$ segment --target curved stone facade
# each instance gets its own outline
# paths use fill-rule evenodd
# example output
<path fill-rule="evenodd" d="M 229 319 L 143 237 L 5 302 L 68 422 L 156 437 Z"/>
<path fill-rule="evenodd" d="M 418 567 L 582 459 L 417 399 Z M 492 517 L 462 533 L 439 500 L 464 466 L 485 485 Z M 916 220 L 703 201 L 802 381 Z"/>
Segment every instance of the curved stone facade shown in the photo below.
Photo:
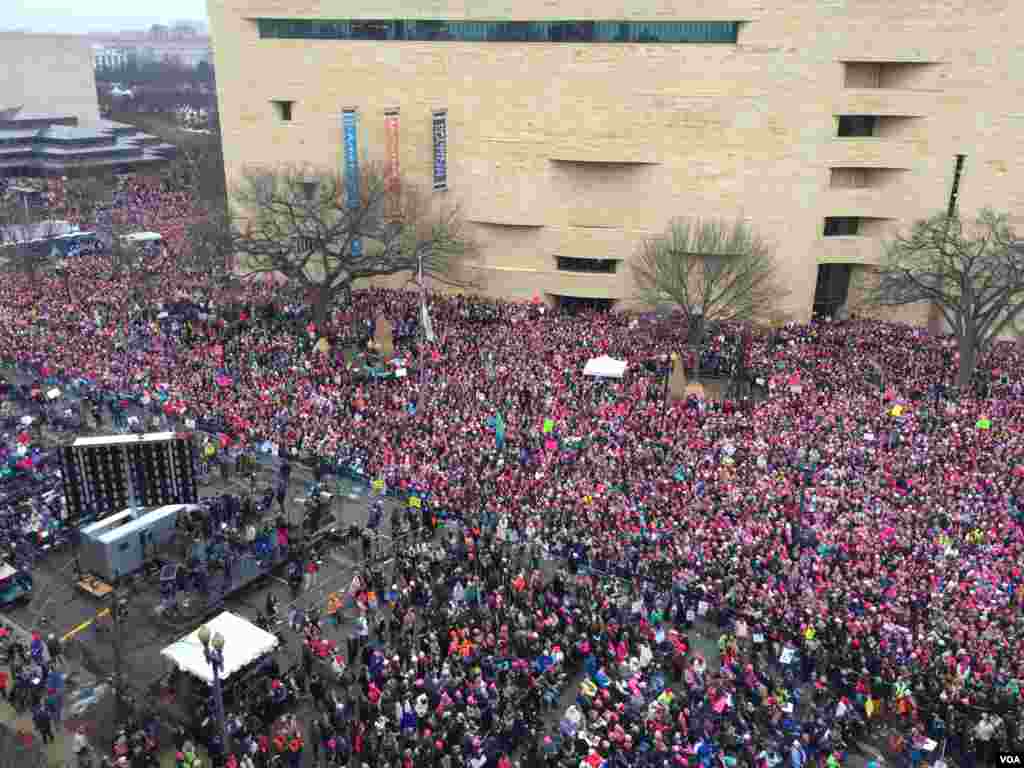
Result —
<path fill-rule="evenodd" d="M 483 289 L 496 295 L 524 298 L 546 294 L 629 300 L 634 295 L 628 262 L 643 238 L 663 230 L 673 216 L 745 217 L 775 244 L 789 290 L 781 308 L 797 319 L 810 315 L 819 264 L 843 263 L 862 268 L 878 258 L 881 244 L 894 229 L 947 207 L 957 154 L 966 155 L 958 199 L 965 214 L 987 205 L 1013 213 L 1020 209 L 1024 152 L 1024 48 L 1015 35 L 1024 7 L 1006 0 L 793 0 L 769 4 L 756 0 L 648 0 L 555 6 L 540 0 L 487 0 L 469 5 L 446 0 L 401 9 L 382 0 L 209 0 L 228 183 L 248 161 L 342 166 L 341 109 L 358 109 L 360 152 L 372 159 L 385 159 L 385 110 L 400 109 L 400 165 L 405 175 L 429 188 L 433 163 L 432 113 L 447 113 L 447 191 L 435 193 L 461 203 L 482 244 Z M 609 43 L 299 39 L 261 38 L 258 20 L 392 20 L 433 20 L 741 22 L 736 43 Z M 615 272 L 569 272 L 559 269 L 559 257 L 616 260 Z M 291 102 L 287 122 L 272 101 Z"/>

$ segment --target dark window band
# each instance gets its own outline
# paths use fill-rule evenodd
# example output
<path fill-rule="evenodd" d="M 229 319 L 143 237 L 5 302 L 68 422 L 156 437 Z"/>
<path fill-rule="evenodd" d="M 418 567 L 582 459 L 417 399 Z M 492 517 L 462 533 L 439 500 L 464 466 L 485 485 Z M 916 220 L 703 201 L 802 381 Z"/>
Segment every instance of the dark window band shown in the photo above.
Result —
<path fill-rule="evenodd" d="M 499 22 L 424 20 L 301 20 L 257 19 L 260 37 L 266 39 L 383 40 L 406 41 L 509 42 L 589 43 L 736 43 L 739 22 L 621 22 L 617 21 Z"/>

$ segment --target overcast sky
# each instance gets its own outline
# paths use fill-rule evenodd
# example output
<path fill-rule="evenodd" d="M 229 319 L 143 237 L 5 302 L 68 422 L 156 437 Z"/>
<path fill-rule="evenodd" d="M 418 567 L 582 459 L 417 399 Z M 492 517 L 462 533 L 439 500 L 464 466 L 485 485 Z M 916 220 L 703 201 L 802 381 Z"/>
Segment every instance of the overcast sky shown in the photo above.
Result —
<path fill-rule="evenodd" d="M 119 31 L 123 29 L 143 29 L 153 24 L 168 23 L 179 20 L 206 20 L 206 0 L 78 0 L 0 0 L 3 11 L 0 15 L 0 28 L 53 33 L 82 33 L 94 31 Z"/>

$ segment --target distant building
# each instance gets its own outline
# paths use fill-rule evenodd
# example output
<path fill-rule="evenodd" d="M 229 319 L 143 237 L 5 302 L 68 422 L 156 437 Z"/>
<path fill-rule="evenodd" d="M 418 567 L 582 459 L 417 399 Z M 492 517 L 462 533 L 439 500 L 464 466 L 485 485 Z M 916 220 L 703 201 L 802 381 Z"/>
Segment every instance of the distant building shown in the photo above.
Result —
<path fill-rule="evenodd" d="M 85 37 L 19 34 L 0 34 L 0 178 L 62 176 L 104 170 L 125 173 L 166 163 L 176 149 L 130 126 L 100 119 L 93 63 L 95 59 L 89 42 Z"/>
<path fill-rule="evenodd" d="M 63 116 L 72 117 L 84 124 L 98 121 L 100 117 L 93 64 L 93 54 L 88 40 L 81 36 L 59 35 L 39 35 L 20 33 L 0 33 L 0 112 L 18 107 L 23 114 L 52 114 L 55 110 Z"/>
<path fill-rule="evenodd" d="M 141 66 L 152 64 L 164 63 L 194 70 L 204 63 L 209 64 L 213 61 L 209 36 L 169 36 L 165 38 L 156 39 L 151 36 L 122 37 L 102 36 L 91 37 L 95 71 L 115 71 L 135 64 Z"/>
<path fill-rule="evenodd" d="M 163 143 L 159 138 L 141 132 L 133 126 L 101 119 L 88 125 L 79 125 L 77 119 L 70 116 L 29 114 L 14 110 L 0 112 L 0 178 L 54 177 L 86 174 L 103 171 L 121 174 L 165 165 L 176 153 L 175 146 Z"/>
<path fill-rule="evenodd" d="M 195 23 L 184 21 L 180 21 L 173 24 L 170 31 L 170 35 L 172 39 L 182 40 L 196 37 L 199 33 Z"/>
<path fill-rule="evenodd" d="M 96 71 L 117 71 L 125 69 L 128 65 L 130 57 L 128 51 L 119 46 L 115 47 L 102 44 L 92 44 L 94 67 Z"/>

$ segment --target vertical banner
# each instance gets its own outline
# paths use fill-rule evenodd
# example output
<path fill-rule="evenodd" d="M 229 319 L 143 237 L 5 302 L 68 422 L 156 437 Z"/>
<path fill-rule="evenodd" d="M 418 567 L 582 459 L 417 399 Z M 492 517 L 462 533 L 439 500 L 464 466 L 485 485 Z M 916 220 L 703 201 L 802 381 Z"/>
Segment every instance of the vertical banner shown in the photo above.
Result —
<path fill-rule="evenodd" d="M 447 110 L 438 110 L 433 113 L 433 143 L 434 153 L 433 176 L 433 190 L 447 190 Z"/>
<path fill-rule="evenodd" d="M 396 108 L 385 111 L 386 149 L 386 177 L 389 212 L 392 216 L 398 213 L 398 198 L 400 191 L 399 127 L 399 110 Z"/>
<path fill-rule="evenodd" d="M 357 114 L 355 109 L 344 109 L 342 115 L 344 158 L 344 178 L 348 208 L 358 208 L 360 204 L 360 187 L 357 140 Z M 357 258 L 362 255 L 362 239 L 357 237 L 352 240 L 351 249 L 351 255 Z"/>

